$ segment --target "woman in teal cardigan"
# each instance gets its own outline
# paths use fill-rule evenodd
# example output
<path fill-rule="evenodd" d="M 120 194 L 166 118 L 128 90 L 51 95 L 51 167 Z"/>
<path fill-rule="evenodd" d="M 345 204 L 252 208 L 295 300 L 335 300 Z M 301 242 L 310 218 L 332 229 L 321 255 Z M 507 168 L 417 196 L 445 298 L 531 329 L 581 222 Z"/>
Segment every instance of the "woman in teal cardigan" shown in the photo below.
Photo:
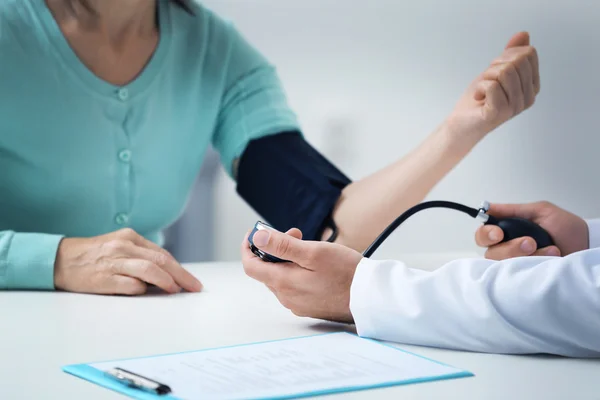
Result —
<path fill-rule="evenodd" d="M 537 57 L 526 33 L 516 35 L 500 58 L 470 86 L 446 121 L 411 155 L 361 181 L 350 182 L 303 140 L 297 118 L 288 105 L 274 67 L 230 25 L 201 5 L 183 0 L 5 0 L 0 3 L 0 225 L 0 289 L 51 289 L 102 294 L 142 294 L 150 283 L 169 292 L 201 290 L 202 284 L 161 247 L 161 231 L 180 216 L 208 145 L 213 145 L 219 152 L 224 167 L 237 182 L 239 193 L 256 209 L 266 215 L 276 199 L 278 228 L 286 228 L 288 215 L 306 223 L 302 231 L 313 233 L 307 239 L 327 239 L 334 220 L 338 243 L 361 250 L 398 214 L 424 197 L 487 133 L 532 105 L 539 88 Z M 262 198 L 247 185 L 248 172 L 268 174 L 279 170 L 279 166 L 243 161 L 252 147 L 255 153 L 266 147 L 281 155 L 302 147 L 310 157 L 281 157 L 282 171 L 309 171 L 314 177 L 299 185 L 296 197 L 266 193 Z M 301 178 L 282 179 L 290 194 Z"/>

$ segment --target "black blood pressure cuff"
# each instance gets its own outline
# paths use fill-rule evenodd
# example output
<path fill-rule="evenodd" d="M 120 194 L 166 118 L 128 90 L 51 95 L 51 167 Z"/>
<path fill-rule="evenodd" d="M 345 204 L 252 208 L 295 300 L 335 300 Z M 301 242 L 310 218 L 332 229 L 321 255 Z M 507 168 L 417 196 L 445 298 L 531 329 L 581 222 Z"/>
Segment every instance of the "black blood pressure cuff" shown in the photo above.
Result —
<path fill-rule="evenodd" d="M 285 132 L 251 141 L 244 152 L 239 161 L 237 179 L 237 193 L 268 223 L 278 230 L 285 231 L 293 227 L 299 228 L 303 233 L 304 240 L 320 240 L 324 230 L 330 226 L 336 235 L 337 230 L 332 219 L 332 212 L 344 188 L 352 182 L 315 149 L 305 141 L 299 132 Z"/>

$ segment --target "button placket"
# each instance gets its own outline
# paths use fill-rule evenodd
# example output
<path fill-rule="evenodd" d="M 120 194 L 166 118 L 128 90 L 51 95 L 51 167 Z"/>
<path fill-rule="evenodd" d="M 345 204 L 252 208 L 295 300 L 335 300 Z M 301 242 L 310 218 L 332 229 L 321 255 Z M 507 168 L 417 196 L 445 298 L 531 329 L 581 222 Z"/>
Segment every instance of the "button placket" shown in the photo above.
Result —
<path fill-rule="evenodd" d="M 127 224 L 129 221 L 129 216 L 125 213 L 118 213 L 115 217 L 115 223 L 122 226 Z"/>
<path fill-rule="evenodd" d="M 120 88 L 117 92 L 117 97 L 122 101 L 127 101 L 129 98 L 129 90 L 126 88 Z"/>
<path fill-rule="evenodd" d="M 124 150 L 119 151 L 118 156 L 119 160 L 124 163 L 130 163 L 132 157 L 132 153 L 131 150 L 127 149 L 122 149 Z"/>
<path fill-rule="evenodd" d="M 127 124 L 128 117 L 130 110 L 130 104 L 123 104 L 129 99 L 130 95 L 128 88 L 122 88 L 117 90 L 115 95 L 121 104 L 114 103 L 112 107 L 115 110 L 119 110 L 120 118 L 113 120 L 115 127 L 115 133 L 114 137 L 115 143 L 115 159 L 116 163 L 115 188 L 116 191 L 115 196 L 116 201 L 115 208 L 116 213 L 113 217 L 113 223 L 118 228 L 122 228 L 131 225 L 131 212 L 132 184 L 131 180 L 132 176 L 131 164 L 132 156 L 131 146 Z"/>

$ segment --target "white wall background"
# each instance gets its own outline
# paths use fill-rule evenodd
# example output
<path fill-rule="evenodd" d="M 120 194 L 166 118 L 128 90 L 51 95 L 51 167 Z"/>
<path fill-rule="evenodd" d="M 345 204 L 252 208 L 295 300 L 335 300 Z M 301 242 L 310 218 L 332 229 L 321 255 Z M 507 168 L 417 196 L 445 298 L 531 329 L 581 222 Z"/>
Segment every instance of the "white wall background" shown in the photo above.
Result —
<path fill-rule="evenodd" d="M 542 90 L 534 108 L 494 132 L 456 169 L 435 189 L 430 198 L 453 200 L 476 206 L 484 199 L 506 202 L 524 202 L 547 199 L 585 216 L 600 216 L 600 180 L 598 176 L 600 68 L 600 3 L 596 0 L 422 0 L 418 1 L 384 0 L 354 1 L 348 0 L 206 0 L 206 5 L 235 22 L 239 29 L 278 66 L 292 104 L 299 115 L 308 139 L 354 179 L 358 179 L 403 156 L 418 144 L 444 119 L 470 81 L 500 54 L 511 35 L 520 30 L 528 30 L 540 54 Z M 415 217 L 400 229 L 377 254 L 378 258 L 393 257 L 405 252 L 462 251 L 474 249 L 472 234 L 476 223 L 460 214 L 434 210 Z M 239 260 L 239 242 L 258 217 L 235 194 L 234 184 L 221 173 L 216 192 L 216 259 Z M 335 126 L 342 126 L 343 135 Z"/>

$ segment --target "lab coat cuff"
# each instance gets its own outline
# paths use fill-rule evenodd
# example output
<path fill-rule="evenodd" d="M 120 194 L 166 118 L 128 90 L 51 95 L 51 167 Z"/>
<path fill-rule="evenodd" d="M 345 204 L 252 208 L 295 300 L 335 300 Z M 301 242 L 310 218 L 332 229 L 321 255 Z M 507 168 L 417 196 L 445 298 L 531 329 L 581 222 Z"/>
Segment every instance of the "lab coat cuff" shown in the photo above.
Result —
<path fill-rule="evenodd" d="M 589 234 L 589 249 L 600 248 L 600 219 L 592 219 L 590 220 L 585 220 L 588 226 Z"/>
<path fill-rule="evenodd" d="M 358 335 L 362 337 L 376 337 L 375 327 L 371 317 L 373 313 L 370 303 L 374 296 L 373 287 L 374 274 L 377 268 L 377 262 L 363 257 L 356 270 L 351 287 L 350 300 L 350 308 L 356 327 Z"/>
<path fill-rule="evenodd" d="M 7 264 L 5 280 L 8 289 L 54 290 L 54 266 L 58 247 L 63 237 L 59 235 L 32 233 L 15 233 L 10 243 L 6 259 L 4 260 Z"/>

